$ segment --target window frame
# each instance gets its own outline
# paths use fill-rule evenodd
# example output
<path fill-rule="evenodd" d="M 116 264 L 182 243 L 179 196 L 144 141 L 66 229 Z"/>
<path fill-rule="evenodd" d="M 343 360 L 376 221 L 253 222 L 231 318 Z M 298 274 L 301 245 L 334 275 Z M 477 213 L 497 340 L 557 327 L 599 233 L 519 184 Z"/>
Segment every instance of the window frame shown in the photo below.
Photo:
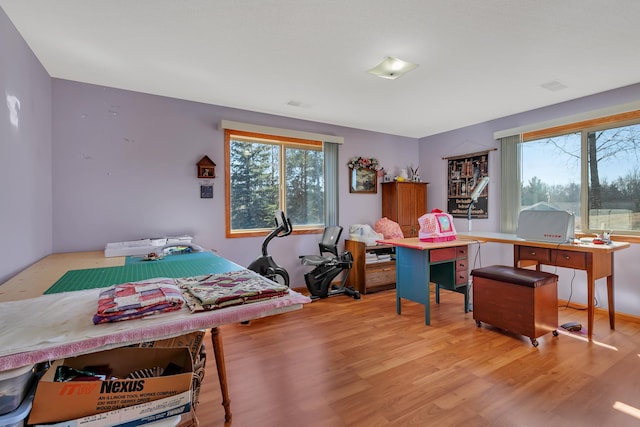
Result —
<path fill-rule="evenodd" d="M 520 167 L 518 159 L 520 158 L 520 147 L 527 142 L 573 133 L 581 133 L 581 214 L 583 221 L 583 229 L 576 231 L 576 237 L 591 236 L 598 230 L 589 230 L 589 220 L 588 169 L 586 152 L 587 148 L 587 133 L 633 125 L 640 125 L 640 109 L 627 112 L 545 128 L 524 132 L 515 140 L 511 137 L 499 138 L 502 142 L 503 156 L 503 167 L 507 172 L 503 173 L 501 185 L 503 195 L 507 194 L 511 195 L 503 199 L 506 208 L 502 212 L 504 216 L 501 220 L 501 228 L 503 232 L 515 232 L 513 218 L 517 219 L 517 215 L 520 209 Z M 612 236 L 613 240 L 623 241 L 633 243 L 640 243 L 640 230 L 632 231 L 617 230 L 617 233 Z M 504 167 L 504 162 L 511 162 L 516 165 L 515 171 Z M 516 192 L 509 183 L 517 183 L 518 188 Z M 509 148 L 515 145 L 515 149 Z"/>
<path fill-rule="evenodd" d="M 231 143 L 232 137 L 237 137 L 240 139 L 253 140 L 257 143 L 264 143 L 278 145 L 285 148 L 290 147 L 315 147 L 321 151 L 324 151 L 323 145 L 322 141 L 313 140 L 277 135 L 252 132 L 230 129 L 225 129 L 225 187 L 228 191 L 225 191 L 225 232 L 227 238 L 257 237 L 266 235 L 274 229 L 272 228 L 243 230 L 235 231 L 231 229 L 231 174 L 230 161 Z M 316 225 L 296 225 L 291 234 L 318 234 L 323 232 L 325 223 Z M 280 163 L 281 176 L 279 196 L 282 200 L 285 194 L 285 184 L 283 180 L 286 177 L 285 172 L 285 164 Z"/>

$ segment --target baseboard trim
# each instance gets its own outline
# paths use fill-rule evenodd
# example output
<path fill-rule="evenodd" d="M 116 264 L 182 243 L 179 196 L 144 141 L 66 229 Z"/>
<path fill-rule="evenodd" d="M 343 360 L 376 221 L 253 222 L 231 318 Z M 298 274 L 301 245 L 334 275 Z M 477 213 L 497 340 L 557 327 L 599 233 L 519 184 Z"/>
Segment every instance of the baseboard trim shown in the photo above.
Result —
<path fill-rule="evenodd" d="M 588 310 L 586 305 L 559 299 L 558 302 L 559 307 L 566 307 L 579 310 Z M 637 323 L 640 323 L 640 316 L 636 315 L 633 315 L 616 311 L 616 317 L 629 321 Z M 595 311 L 601 313 L 606 314 L 608 311 L 608 309 L 600 307 L 595 307 Z"/>

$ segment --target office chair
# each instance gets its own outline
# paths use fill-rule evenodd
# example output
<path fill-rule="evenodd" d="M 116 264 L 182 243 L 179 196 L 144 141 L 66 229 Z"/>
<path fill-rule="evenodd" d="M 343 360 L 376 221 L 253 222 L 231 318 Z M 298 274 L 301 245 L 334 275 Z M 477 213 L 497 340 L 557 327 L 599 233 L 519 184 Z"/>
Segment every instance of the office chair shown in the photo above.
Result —
<path fill-rule="evenodd" d="M 324 298 L 341 294 L 345 294 L 356 299 L 360 299 L 360 293 L 352 288 L 345 285 L 353 263 L 353 259 L 352 255 L 348 250 L 339 255 L 337 246 L 343 227 L 339 226 L 330 226 L 325 228 L 323 234 L 319 247 L 320 255 L 303 255 L 299 257 L 303 265 L 307 265 L 314 266 L 314 269 L 304 275 L 306 285 L 311 295 L 311 299 Z M 334 278 L 343 271 L 345 272 L 340 285 L 332 285 L 331 283 Z"/>

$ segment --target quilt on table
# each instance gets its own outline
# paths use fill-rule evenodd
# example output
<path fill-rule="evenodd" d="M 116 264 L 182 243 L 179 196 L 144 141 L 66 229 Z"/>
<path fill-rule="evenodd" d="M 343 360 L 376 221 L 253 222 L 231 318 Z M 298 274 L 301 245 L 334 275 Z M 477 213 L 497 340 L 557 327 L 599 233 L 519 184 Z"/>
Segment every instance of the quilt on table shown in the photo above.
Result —
<path fill-rule="evenodd" d="M 93 324 L 119 321 L 138 318 L 158 313 L 178 310 L 185 304 L 181 289 L 176 285 L 174 279 L 166 278 L 156 278 L 137 282 L 119 284 L 106 289 L 100 292 L 97 311 L 93 318 Z"/>
<path fill-rule="evenodd" d="M 188 278 L 176 279 L 177 284 L 184 290 L 185 301 L 192 312 L 212 310 L 237 305 L 261 301 L 279 297 L 288 294 L 289 288 L 269 280 L 251 271 L 245 270 Z"/>

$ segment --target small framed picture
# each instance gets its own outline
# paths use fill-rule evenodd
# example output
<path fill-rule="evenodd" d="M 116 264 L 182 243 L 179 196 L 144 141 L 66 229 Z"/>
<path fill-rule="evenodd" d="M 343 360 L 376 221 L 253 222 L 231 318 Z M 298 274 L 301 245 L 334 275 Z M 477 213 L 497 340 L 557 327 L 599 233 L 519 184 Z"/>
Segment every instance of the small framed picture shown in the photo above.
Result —
<path fill-rule="evenodd" d="M 203 198 L 213 198 L 213 185 L 201 185 L 201 192 L 200 197 Z"/>
<path fill-rule="evenodd" d="M 350 180 L 350 193 L 377 193 L 377 171 L 372 169 L 359 168 L 351 169 Z"/>

